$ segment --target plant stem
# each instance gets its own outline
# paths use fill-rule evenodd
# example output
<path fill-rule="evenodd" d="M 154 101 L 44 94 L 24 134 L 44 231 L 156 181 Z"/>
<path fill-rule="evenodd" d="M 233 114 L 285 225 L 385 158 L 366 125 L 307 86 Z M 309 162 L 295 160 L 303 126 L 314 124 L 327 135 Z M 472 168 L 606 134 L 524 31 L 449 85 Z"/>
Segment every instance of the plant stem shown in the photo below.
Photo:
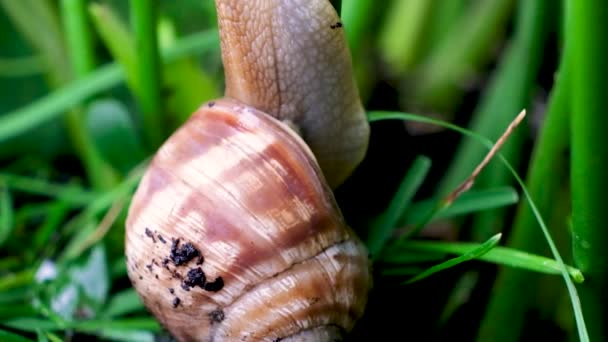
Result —
<path fill-rule="evenodd" d="M 567 37 L 573 45 L 572 128 L 572 150 L 571 169 L 572 192 L 573 250 L 575 263 L 585 274 L 587 281 L 580 287 L 582 304 L 592 342 L 605 339 L 608 329 L 605 323 L 608 319 L 606 303 L 608 303 L 608 275 L 606 247 L 608 243 L 608 232 L 605 227 L 608 222 L 608 211 L 605 204 L 606 193 L 608 189 L 608 160 L 607 119 L 608 97 L 606 91 L 606 81 L 608 77 L 608 36 L 605 31 L 608 20 L 608 8 L 603 0 L 578 0 L 569 2 L 570 17 L 567 26 Z"/>
<path fill-rule="evenodd" d="M 153 150 L 157 148 L 162 143 L 164 136 L 162 119 L 161 82 L 160 61 L 157 38 L 156 23 L 158 7 L 158 0 L 130 0 L 130 7 L 138 64 L 137 83 L 141 90 L 141 96 L 140 101 L 142 116 L 142 122 L 146 139 L 149 147 Z"/>
<path fill-rule="evenodd" d="M 413 0 L 396 0 L 391 3 L 379 39 L 379 47 L 382 54 L 393 70 L 394 74 L 402 74 L 408 71 L 415 65 L 422 49 L 418 48 L 425 39 L 425 32 L 428 26 L 429 17 L 435 1 L 429 0 L 425 1 Z"/>
<path fill-rule="evenodd" d="M 372 20 L 372 13 L 374 9 L 374 0 L 342 0 L 342 7 L 341 16 L 345 26 L 345 31 L 348 43 L 351 50 L 356 55 L 361 43 L 364 33 L 370 29 L 370 24 Z"/>
<path fill-rule="evenodd" d="M 62 0 L 62 13 L 64 20 L 64 27 L 73 68 L 78 76 L 83 76 L 95 69 L 96 61 L 93 40 L 93 33 L 88 18 L 86 6 L 86 1 L 80 0 Z"/>
<path fill-rule="evenodd" d="M 570 72 L 567 66 L 569 58 L 563 57 L 558 74 L 558 78 L 552 90 L 543 126 L 534 149 L 528 174 L 527 186 L 542 216 L 549 218 L 555 207 L 555 201 L 564 185 L 563 181 L 568 175 L 568 161 L 567 157 L 569 129 Z M 478 336 L 478 341 L 517 341 L 524 323 L 526 310 L 534 304 L 534 289 L 538 284 L 538 275 L 504 267 L 499 274 Z M 547 248 L 535 217 L 532 212 L 528 203 L 524 202 L 519 206 L 508 243 L 509 247 L 531 253 L 539 254 Z M 565 212 L 561 218 L 565 222 Z"/>
<path fill-rule="evenodd" d="M 67 41 L 67 46 L 74 73 L 76 79 L 81 79 L 94 70 L 96 66 L 93 35 L 87 16 L 86 1 L 82 0 L 62 0 L 61 7 Z M 114 181 L 113 171 L 104 161 L 96 149 L 94 142 L 87 133 L 84 121 L 84 111 L 80 108 L 68 110 L 65 117 L 67 129 L 73 146 L 83 163 L 89 179 L 93 187 L 97 189 L 107 189 L 111 187 Z"/>

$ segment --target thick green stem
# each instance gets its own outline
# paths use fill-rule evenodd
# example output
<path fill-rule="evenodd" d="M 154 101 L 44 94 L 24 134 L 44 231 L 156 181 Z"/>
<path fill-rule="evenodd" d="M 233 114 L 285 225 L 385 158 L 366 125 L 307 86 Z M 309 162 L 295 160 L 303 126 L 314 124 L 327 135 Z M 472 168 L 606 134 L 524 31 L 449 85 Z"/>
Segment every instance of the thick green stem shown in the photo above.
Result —
<path fill-rule="evenodd" d="M 62 0 L 61 6 L 68 51 L 74 72 L 75 78 L 82 78 L 94 70 L 96 66 L 94 43 L 85 0 Z M 105 189 L 110 188 L 114 180 L 113 172 L 97 151 L 94 143 L 88 134 L 85 125 L 82 109 L 72 109 L 65 114 L 66 125 L 73 147 L 82 161 L 88 177 L 93 187 L 99 189 Z"/>
<path fill-rule="evenodd" d="M 345 31 L 350 50 L 356 53 L 359 49 L 363 37 L 366 31 L 370 30 L 370 25 L 372 21 L 372 13 L 374 9 L 374 0 L 343 0 L 342 5 L 341 16 L 345 26 Z"/>
<path fill-rule="evenodd" d="M 82 0 L 61 0 L 62 12 L 64 23 L 64 27 L 73 68 L 78 76 L 83 76 L 95 69 L 96 62 L 93 37 L 93 33 L 89 21 L 86 5 L 86 1 Z"/>
<path fill-rule="evenodd" d="M 568 163 L 567 152 L 569 145 L 569 127 L 570 73 L 567 67 L 567 58 L 563 58 L 557 80 L 552 90 L 543 126 L 534 149 L 528 173 L 527 186 L 542 216 L 548 218 L 554 214 L 555 202 L 561 190 L 565 185 L 563 181 L 568 175 Z M 491 299 L 478 336 L 478 341 L 518 341 L 526 317 L 526 311 L 534 302 L 534 290 L 538 283 L 538 275 L 510 268 L 504 268 L 500 272 L 492 293 Z M 518 209 L 508 244 L 509 247 L 531 253 L 540 254 L 547 249 L 547 245 L 533 213 L 528 203 L 524 201 Z M 566 221 L 565 212 L 561 214 L 561 221 Z"/>
<path fill-rule="evenodd" d="M 384 58 L 388 63 L 395 74 L 402 74 L 410 70 L 416 63 L 422 49 L 419 48 L 424 39 L 430 16 L 435 1 L 431 0 L 422 1 L 416 0 L 397 0 L 392 2 L 388 9 L 387 14 L 379 39 L 379 48 Z"/>
<path fill-rule="evenodd" d="M 603 341 L 608 333 L 607 319 L 608 287 L 608 256 L 605 249 L 608 244 L 608 212 L 606 208 L 605 199 L 608 188 L 608 141 L 607 137 L 608 101 L 606 82 L 608 78 L 608 36 L 605 31 L 608 20 L 608 8 L 603 0 L 577 0 L 569 2 L 569 9 L 572 16 L 567 24 L 567 37 L 573 45 L 572 130 L 572 145 L 571 174 L 573 215 L 573 250 L 576 265 L 583 271 L 587 280 L 580 288 L 581 300 L 590 336 L 591 341 Z"/>
<path fill-rule="evenodd" d="M 158 48 L 156 25 L 158 6 L 158 0 L 131 0 L 130 3 L 131 18 L 133 27 L 138 64 L 137 83 L 141 90 L 141 94 L 140 103 L 142 115 L 142 122 L 148 145 L 151 149 L 155 149 L 162 143 L 164 136 L 162 118 L 163 114 L 161 96 L 161 77 L 160 60 Z"/>

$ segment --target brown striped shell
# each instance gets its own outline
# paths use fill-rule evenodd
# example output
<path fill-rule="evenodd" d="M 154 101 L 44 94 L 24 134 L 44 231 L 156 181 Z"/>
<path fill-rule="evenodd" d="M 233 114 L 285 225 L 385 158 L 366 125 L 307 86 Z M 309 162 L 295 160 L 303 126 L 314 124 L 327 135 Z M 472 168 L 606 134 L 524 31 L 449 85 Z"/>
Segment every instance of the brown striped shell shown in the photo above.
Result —
<path fill-rule="evenodd" d="M 126 252 L 129 277 L 148 308 L 179 341 L 331 341 L 351 329 L 364 310 L 371 281 L 366 249 L 345 223 L 331 191 L 327 185 L 313 155 L 301 139 L 286 126 L 261 112 L 232 100 L 223 99 L 203 105 L 158 151 L 142 180 L 130 207 L 126 230 Z"/>

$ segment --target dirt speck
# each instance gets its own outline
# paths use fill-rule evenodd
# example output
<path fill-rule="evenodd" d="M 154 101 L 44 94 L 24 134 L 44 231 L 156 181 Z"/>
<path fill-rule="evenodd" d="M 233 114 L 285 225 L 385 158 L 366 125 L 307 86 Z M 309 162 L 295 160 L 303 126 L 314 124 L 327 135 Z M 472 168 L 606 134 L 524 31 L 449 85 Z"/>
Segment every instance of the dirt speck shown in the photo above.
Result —
<path fill-rule="evenodd" d="M 152 239 L 152 240 L 155 244 L 156 240 L 151 230 L 147 227 L 145 229 L 145 235 Z"/>
<path fill-rule="evenodd" d="M 218 323 L 222 322 L 225 318 L 225 315 L 222 309 L 216 309 L 209 313 L 209 319 L 210 317 L 211 324 Z"/>
<path fill-rule="evenodd" d="M 180 239 L 174 239 L 172 243 L 171 250 L 169 257 L 173 263 L 177 266 L 179 266 L 187 263 L 193 259 L 201 255 L 198 249 L 197 249 L 189 242 L 185 243 L 180 246 Z"/>
<path fill-rule="evenodd" d="M 190 288 L 197 286 L 204 288 L 206 282 L 206 278 L 204 273 L 200 267 L 196 267 L 198 268 L 193 268 L 188 271 L 187 276 L 183 283 L 183 285 L 184 285 Z"/>
<path fill-rule="evenodd" d="M 173 308 L 177 308 L 181 302 L 181 299 L 179 297 L 175 297 L 172 302 Z"/>
<path fill-rule="evenodd" d="M 222 277 L 218 277 L 212 282 L 207 282 L 204 287 L 205 290 L 208 291 L 213 292 L 217 292 L 221 290 L 223 288 L 224 284 Z"/>

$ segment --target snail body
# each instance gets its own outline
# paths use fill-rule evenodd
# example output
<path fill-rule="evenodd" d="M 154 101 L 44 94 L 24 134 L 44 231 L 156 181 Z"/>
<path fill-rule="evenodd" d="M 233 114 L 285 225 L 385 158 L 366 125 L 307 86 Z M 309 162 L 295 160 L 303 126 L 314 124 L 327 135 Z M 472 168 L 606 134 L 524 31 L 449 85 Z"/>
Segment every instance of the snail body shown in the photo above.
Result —
<path fill-rule="evenodd" d="M 158 150 L 145 173 L 132 200 L 126 224 L 125 250 L 129 278 L 148 309 L 175 338 L 182 341 L 334 341 L 348 333 L 363 314 L 372 280 L 366 247 L 346 223 L 331 191 L 353 171 L 365 153 L 369 131 L 355 87 L 343 33 L 335 31 L 338 18 L 327 0 L 282 0 L 252 1 L 216 0 L 226 78 L 226 97 L 202 105 Z M 275 20 L 294 12 L 291 22 L 306 41 L 334 42 L 324 48 L 337 47 L 330 53 L 301 52 L 310 55 L 307 65 L 317 62 L 315 76 L 302 83 L 295 64 L 286 76 L 275 74 L 298 50 L 281 37 L 280 44 L 252 59 L 249 50 L 267 40 L 263 33 L 253 36 L 262 19 Z M 332 70 L 328 77 L 319 74 L 324 70 Z"/>

